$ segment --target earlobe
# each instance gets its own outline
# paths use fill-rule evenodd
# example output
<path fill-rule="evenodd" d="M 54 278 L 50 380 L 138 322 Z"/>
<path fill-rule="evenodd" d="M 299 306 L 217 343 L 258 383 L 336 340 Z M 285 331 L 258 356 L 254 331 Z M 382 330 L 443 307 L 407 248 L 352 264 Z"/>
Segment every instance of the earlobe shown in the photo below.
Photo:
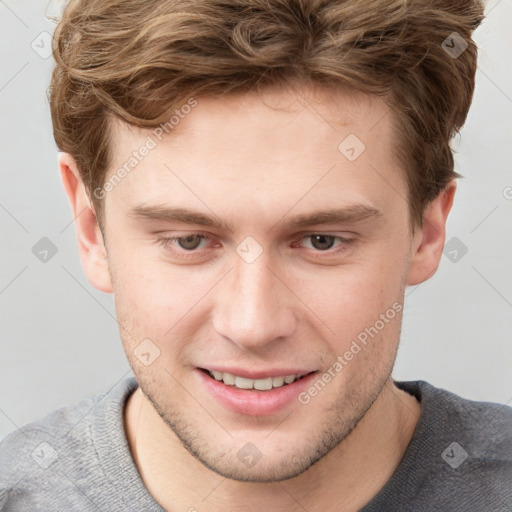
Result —
<path fill-rule="evenodd" d="M 80 256 L 83 268 L 90 283 L 97 289 L 106 293 L 112 293 L 111 277 L 108 265 L 107 253 L 102 234 L 92 205 L 80 175 L 74 158 L 69 153 L 60 153 L 58 161 L 62 182 L 71 205 L 72 213 L 74 217 Z"/>
<path fill-rule="evenodd" d="M 423 215 L 423 226 L 417 229 L 414 236 L 412 246 L 412 253 L 408 272 L 407 285 L 414 285 L 419 284 L 427 280 L 436 272 L 440 262 L 445 242 L 446 228 L 446 224 L 447 218 L 452 206 L 456 189 L 456 183 L 453 179 L 426 208 Z"/>

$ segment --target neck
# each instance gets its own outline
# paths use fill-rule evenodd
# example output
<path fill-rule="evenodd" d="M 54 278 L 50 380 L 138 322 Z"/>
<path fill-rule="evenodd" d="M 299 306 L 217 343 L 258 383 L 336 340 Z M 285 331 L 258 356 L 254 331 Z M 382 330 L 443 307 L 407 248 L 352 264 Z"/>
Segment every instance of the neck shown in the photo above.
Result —
<path fill-rule="evenodd" d="M 322 459 L 299 476 L 284 481 L 267 483 L 240 482 L 224 478 L 205 467 L 191 455 L 161 418 L 139 388 L 130 396 L 125 409 L 125 426 L 129 447 L 144 484 L 157 502 L 166 510 L 198 510 L 202 512 L 246 510 L 255 511 L 266 509 L 277 511 L 338 511 L 349 512 L 358 510 L 372 499 L 389 479 L 399 464 L 408 446 L 420 415 L 420 405 L 414 397 L 396 387 L 390 378 L 376 400 L 351 433 L 335 448 Z"/>

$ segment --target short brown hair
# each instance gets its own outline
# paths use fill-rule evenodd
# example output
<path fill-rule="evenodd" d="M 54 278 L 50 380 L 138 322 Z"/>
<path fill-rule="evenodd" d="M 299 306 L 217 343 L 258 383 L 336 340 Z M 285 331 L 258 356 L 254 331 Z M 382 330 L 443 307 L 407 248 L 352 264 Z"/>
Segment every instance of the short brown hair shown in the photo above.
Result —
<path fill-rule="evenodd" d="M 75 159 L 88 193 L 103 185 L 111 160 L 110 119 L 114 116 L 132 125 L 149 128 L 156 127 L 192 96 L 247 92 L 254 88 L 280 86 L 298 80 L 308 84 L 351 89 L 383 97 L 392 110 L 397 138 L 397 155 L 408 184 L 410 210 L 414 225 L 421 225 L 424 208 L 456 176 L 450 141 L 464 123 L 473 95 L 478 50 L 470 37 L 483 18 L 483 4 L 479 1 L 443 0 L 256 0 L 70 0 L 54 33 L 54 55 L 56 63 L 51 80 L 49 95 L 54 135 L 59 150 L 70 153 Z M 91 196 L 99 222 L 102 215 L 102 200 Z"/>

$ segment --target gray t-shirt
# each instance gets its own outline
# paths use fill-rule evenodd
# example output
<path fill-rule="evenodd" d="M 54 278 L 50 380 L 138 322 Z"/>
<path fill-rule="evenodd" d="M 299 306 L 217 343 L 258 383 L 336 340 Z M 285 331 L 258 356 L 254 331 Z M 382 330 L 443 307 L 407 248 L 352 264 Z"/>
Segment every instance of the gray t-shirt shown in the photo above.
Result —
<path fill-rule="evenodd" d="M 128 447 L 123 424 L 123 410 L 127 399 L 137 386 L 135 379 L 131 377 L 118 383 L 111 391 L 60 409 L 6 436 L 0 444 L 0 510 L 21 512 L 30 511 L 162 511 L 143 484 Z M 512 511 L 512 408 L 500 404 L 470 401 L 423 381 L 395 381 L 397 386 L 415 396 L 421 403 L 421 415 L 412 439 L 398 468 L 384 487 L 360 512 L 441 511 L 508 512 Z M 191 506 L 201 511 L 200 502 Z"/>

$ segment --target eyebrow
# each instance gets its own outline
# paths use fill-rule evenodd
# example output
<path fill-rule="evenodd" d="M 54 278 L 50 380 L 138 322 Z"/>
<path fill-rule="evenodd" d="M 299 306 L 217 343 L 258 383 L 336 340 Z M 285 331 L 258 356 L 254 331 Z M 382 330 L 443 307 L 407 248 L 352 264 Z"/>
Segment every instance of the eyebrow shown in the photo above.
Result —
<path fill-rule="evenodd" d="M 307 213 L 286 219 L 286 215 L 281 221 L 286 228 L 302 228 L 315 225 L 343 223 L 352 223 L 361 222 L 373 218 L 378 218 L 382 216 L 382 211 L 372 206 L 361 204 L 357 204 L 337 209 L 322 210 L 311 213 Z M 129 217 L 143 219 L 170 222 L 179 222 L 217 228 L 234 232 L 233 226 L 228 222 L 222 220 L 216 215 L 208 215 L 204 213 L 183 208 L 175 208 L 164 206 L 137 205 L 128 212 Z"/>

